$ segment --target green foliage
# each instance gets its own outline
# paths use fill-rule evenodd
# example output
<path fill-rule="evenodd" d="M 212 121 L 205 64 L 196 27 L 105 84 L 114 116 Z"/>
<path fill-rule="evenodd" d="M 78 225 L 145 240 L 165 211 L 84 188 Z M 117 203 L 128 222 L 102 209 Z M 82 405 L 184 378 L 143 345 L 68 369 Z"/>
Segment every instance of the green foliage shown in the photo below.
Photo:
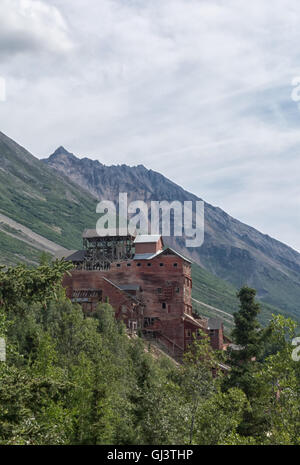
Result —
<path fill-rule="evenodd" d="M 217 445 L 226 444 L 229 439 L 236 433 L 239 426 L 243 419 L 244 412 L 249 409 L 249 403 L 243 391 L 236 388 L 232 388 L 228 392 L 223 393 L 218 390 L 213 396 L 201 403 L 200 407 L 198 410 L 196 420 L 196 444 L 209 445 Z"/>
<path fill-rule="evenodd" d="M 50 266 L 41 264 L 38 268 L 28 268 L 24 265 L 20 265 L 16 267 L 9 267 L 8 270 L 3 271 L 4 267 L 0 267 L 0 306 L 7 310 L 12 309 L 17 310 L 22 302 L 28 303 L 41 302 L 45 306 L 47 301 L 56 296 L 61 289 L 61 281 L 65 272 L 73 266 L 69 263 L 64 261 L 55 260 Z"/>
<path fill-rule="evenodd" d="M 40 267 L 33 269 L 22 266 L 0 271 L 1 295 L 0 320 L 0 335 L 5 335 L 7 342 L 7 363 L 0 362 L 0 444 L 26 444 L 33 445 L 56 444 L 113 444 L 118 445 L 133 444 L 299 444 L 300 373 L 299 365 L 291 359 L 291 341 L 295 333 L 295 323 L 275 315 L 266 331 L 257 332 L 256 316 L 258 310 L 251 289 L 240 293 L 241 307 L 237 321 L 236 339 L 256 346 L 258 334 L 264 349 L 259 361 L 248 363 L 252 348 L 245 359 L 247 368 L 232 364 L 232 372 L 240 367 L 244 371 L 241 380 L 232 375 L 223 376 L 218 363 L 219 354 L 212 351 L 205 334 L 199 334 L 184 357 L 183 363 L 178 367 L 167 358 L 154 359 L 142 337 L 129 338 L 122 323 L 116 322 L 113 308 L 107 303 L 100 304 L 94 314 L 85 317 L 80 306 L 73 304 L 66 298 L 60 281 L 68 266 L 62 262 L 50 263 L 45 256 Z M 224 390 L 224 378 L 232 384 Z M 249 332 L 248 336 L 241 331 L 244 326 Z"/>
<path fill-rule="evenodd" d="M 261 307 L 255 301 L 255 290 L 243 286 L 239 293 L 241 303 L 239 312 L 234 315 L 236 324 L 233 334 L 234 342 L 240 345 L 240 350 L 230 351 L 228 363 L 232 366 L 230 374 L 223 382 L 223 390 L 227 393 L 229 388 L 238 387 L 246 394 L 249 404 L 248 408 L 243 411 L 243 418 L 236 431 L 229 435 L 225 442 L 229 440 L 234 444 L 298 444 L 300 428 L 299 418 L 300 386 L 300 376 L 299 363 L 294 362 L 292 358 L 292 340 L 295 336 L 297 325 L 293 320 L 285 318 L 281 315 L 274 315 L 268 327 L 263 331 L 256 320 Z"/>
<path fill-rule="evenodd" d="M 217 363 L 215 359 L 207 337 L 205 333 L 199 332 L 199 338 L 194 337 L 193 343 L 188 351 L 184 354 L 183 363 L 181 370 L 181 375 L 182 379 L 181 386 L 189 406 L 189 415 L 190 419 L 189 434 L 189 443 L 192 444 L 195 430 L 195 420 L 199 407 L 200 403 L 210 397 L 214 391 L 214 385 L 212 373 L 212 370 L 217 368 Z"/>
<path fill-rule="evenodd" d="M 238 294 L 238 298 L 240 299 L 240 311 L 234 314 L 235 326 L 232 335 L 236 343 L 242 347 L 242 350 L 236 352 L 237 357 L 239 362 L 246 363 L 250 362 L 253 358 L 258 356 L 261 342 L 260 326 L 257 320 L 257 318 L 260 312 L 260 305 L 255 300 L 256 290 L 246 287 L 242 287 Z"/>

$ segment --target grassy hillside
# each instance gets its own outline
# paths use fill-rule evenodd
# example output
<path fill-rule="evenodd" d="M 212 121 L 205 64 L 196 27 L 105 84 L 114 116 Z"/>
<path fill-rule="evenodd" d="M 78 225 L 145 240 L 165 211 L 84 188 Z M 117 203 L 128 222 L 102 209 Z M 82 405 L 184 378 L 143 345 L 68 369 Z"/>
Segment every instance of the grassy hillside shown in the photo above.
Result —
<path fill-rule="evenodd" d="M 254 259 L 251 267 L 238 252 L 236 256 L 219 256 L 216 251 L 216 255 L 210 259 L 209 266 L 204 258 L 203 263 L 206 269 L 214 269 L 214 274 L 219 277 L 223 283 L 225 280 L 231 286 L 235 288 L 240 288 L 245 284 L 256 289 L 261 301 L 265 303 L 265 307 L 267 310 L 273 307 L 277 307 L 281 309 L 281 313 L 300 321 L 300 293 L 299 274 L 294 270 L 281 270 L 268 266 L 259 265 Z M 222 261 L 228 264 L 226 272 Z M 221 291 L 226 291 L 227 288 Z"/>
<path fill-rule="evenodd" d="M 232 314 L 238 310 L 239 306 L 239 302 L 236 296 L 237 290 L 232 285 L 210 273 L 196 264 L 193 264 L 192 268 L 193 284 L 193 298 L 230 314 Z M 286 312 L 274 306 L 261 302 L 262 312 L 259 318 L 262 324 L 266 324 L 271 318 L 272 313 L 276 314 L 280 313 L 286 316 L 291 316 Z M 232 326 L 231 321 L 229 317 L 224 316 L 220 313 L 212 311 L 194 301 L 193 304 L 195 309 L 204 316 L 217 317 L 223 320 L 225 326 L 229 330 Z"/>
<path fill-rule="evenodd" d="M 41 251 L 31 246 L 24 243 L 24 242 L 17 239 L 13 238 L 6 234 L 0 231 L 0 265 L 4 264 L 8 266 L 15 265 L 19 263 L 35 264 L 39 262 L 39 259 L 42 253 Z"/>
<path fill-rule="evenodd" d="M 96 201 L 88 194 L 69 180 L 58 175 L 54 175 L 53 171 L 7 137 L 0 133 L 0 212 L 30 228 L 35 232 L 57 243 L 66 248 L 79 248 L 81 244 L 81 233 L 85 227 L 95 227 L 96 219 Z"/>

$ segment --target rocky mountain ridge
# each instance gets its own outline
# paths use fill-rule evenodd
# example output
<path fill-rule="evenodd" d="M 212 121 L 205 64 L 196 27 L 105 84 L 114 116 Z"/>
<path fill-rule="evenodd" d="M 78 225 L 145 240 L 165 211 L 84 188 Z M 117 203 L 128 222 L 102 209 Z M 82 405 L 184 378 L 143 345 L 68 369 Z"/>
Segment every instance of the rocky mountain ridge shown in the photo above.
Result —
<path fill-rule="evenodd" d="M 300 318 L 300 311 L 298 303 L 300 299 L 300 254 L 288 246 L 235 219 L 219 208 L 205 202 L 205 238 L 204 243 L 200 248 L 186 249 L 183 238 L 172 238 L 168 239 L 169 244 L 174 246 L 190 257 L 197 263 L 218 277 L 237 287 L 247 284 L 256 288 L 261 299 Z M 48 167 L 65 176 L 98 199 L 109 199 L 117 202 L 119 192 L 128 192 L 129 200 L 143 200 L 148 202 L 152 200 L 183 201 L 188 200 L 197 201 L 198 197 L 179 186 L 159 173 L 140 165 L 133 167 L 122 165 L 107 166 L 97 161 L 86 158 L 78 158 L 60 146 L 49 158 L 43 161 Z"/>

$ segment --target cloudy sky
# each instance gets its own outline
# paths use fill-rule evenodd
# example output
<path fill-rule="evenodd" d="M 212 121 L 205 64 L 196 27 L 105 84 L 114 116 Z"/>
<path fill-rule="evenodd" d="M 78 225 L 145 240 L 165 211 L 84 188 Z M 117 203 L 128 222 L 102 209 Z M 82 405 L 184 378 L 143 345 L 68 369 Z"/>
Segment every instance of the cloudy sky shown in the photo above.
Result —
<path fill-rule="evenodd" d="M 297 87 L 300 82 L 300 0 L 116 0 L 0 0 L 0 76 L 6 80 L 6 102 L 0 102 L 0 129 L 40 158 L 46 157 L 61 145 L 80 157 L 87 156 L 107 164 L 141 164 L 160 172 L 207 201 L 222 208 L 233 216 L 286 243 L 300 251 L 300 110 Z"/>

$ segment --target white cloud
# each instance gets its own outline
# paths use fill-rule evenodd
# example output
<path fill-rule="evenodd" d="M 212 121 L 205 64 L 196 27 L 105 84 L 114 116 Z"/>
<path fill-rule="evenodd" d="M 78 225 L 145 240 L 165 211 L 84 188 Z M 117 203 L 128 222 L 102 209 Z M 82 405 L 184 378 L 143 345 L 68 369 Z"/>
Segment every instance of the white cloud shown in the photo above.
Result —
<path fill-rule="evenodd" d="M 300 225 L 299 211 L 300 201 L 298 184 L 300 111 L 291 98 L 291 80 L 300 74 L 300 8 L 298 0 L 276 0 L 272 2 L 229 0 L 88 0 L 65 0 L 33 1 L 1 0 L 0 9 L 5 7 L 7 20 L 0 14 L 0 51 L 7 57 L 13 48 L 23 53 L 1 63 L 0 74 L 7 78 L 7 101 L 0 105 L 1 129 L 30 149 L 35 154 L 44 157 L 61 143 L 74 152 L 110 163 L 144 164 L 163 173 L 186 188 L 257 228 L 286 242 L 300 250 L 298 232 Z M 31 53 L 37 49 L 43 53 Z"/>
<path fill-rule="evenodd" d="M 54 52 L 68 52 L 72 47 L 72 43 L 69 38 L 67 25 L 58 9 L 42 1 L 36 0 L 1 0 L 0 5 L 0 54 L 11 56 L 17 53 L 29 51 L 36 52 L 43 50 Z"/>

